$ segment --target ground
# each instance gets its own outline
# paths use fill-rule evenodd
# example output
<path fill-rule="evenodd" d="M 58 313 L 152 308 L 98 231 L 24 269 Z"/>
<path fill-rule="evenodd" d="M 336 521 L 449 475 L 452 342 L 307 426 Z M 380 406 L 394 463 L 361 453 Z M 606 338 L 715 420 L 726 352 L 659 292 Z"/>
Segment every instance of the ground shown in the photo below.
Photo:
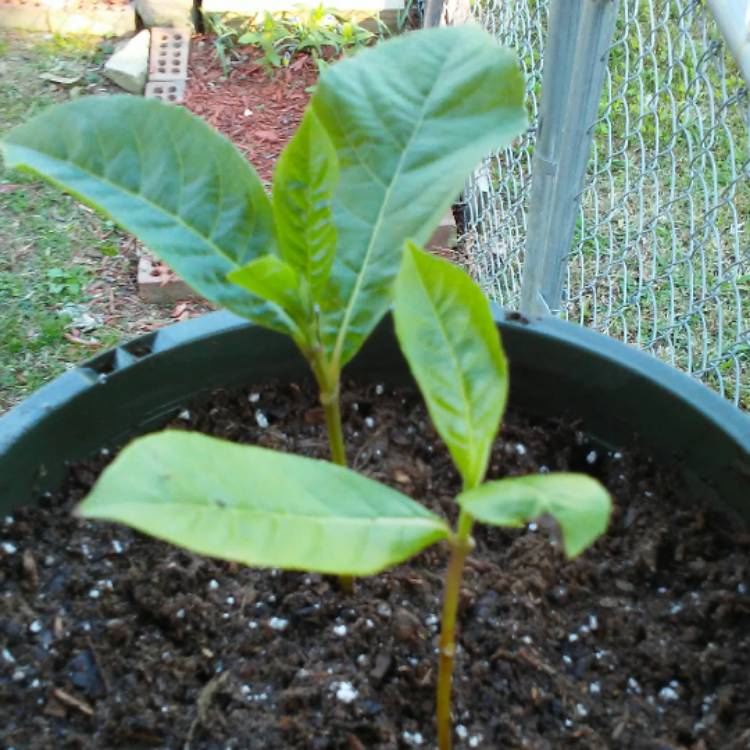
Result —
<path fill-rule="evenodd" d="M 136 269 L 143 246 L 78 202 L 22 174 L 5 170 L 0 173 L 0 295 L 5 303 L 0 310 L 0 414 L 65 369 L 121 341 L 209 309 L 210 305 L 193 302 L 147 304 L 137 296 Z M 255 165 L 263 181 L 270 187 L 274 162 L 295 129 L 316 78 L 316 64 L 303 55 L 272 79 L 247 48 L 236 50 L 231 74 L 225 77 L 209 40 L 193 40 L 192 72 L 186 105 L 230 138 Z M 0 42 L 0 134 L 51 104 L 80 95 L 105 94 L 116 90 L 101 76 L 101 65 L 112 45 L 96 39 L 44 38 L 38 35 L 1 33 Z"/>
<path fill-rule="evenodd" d="M 190 313 L 195 306 L 153 305 L 142 302 L 136 294 L 135 273 L 140 245 L 76 201 L 17 172 L 0 171 L 0 313 L 0 414 L 68 367 L 124 340 L 171 322 Z M 20 34 L 0 33 L 0 134 L 49 105 L 76 96 L 113 91 L 100 74 L 101 64 L 112 47 L 95 39 L 62 39 Z"/>
<path fill-rule="evenodd" d="M 210 310 L 210 305 L 192 300 L 161 305 L 144 303 L 137 295 L 136 276 L 138 260 L 144 249 L 140 243 L 71 198 L 23 174 L 0 170 L 0 296 L 5 302 L 0 312 L 0 414 L 61 372 L 102 350 L 150 330 Z M 259 52 L 250 47 L 233 47 L 228 75 L 223 70 L 211 38 L 198 36 L 193 39 L 185 106 L 230 138 L 253 164 L 269 191 L 276 159 L 296 129 L 317 77 L 317 65 L 307 54 L 296 57 L 289 66 L 271 73 L 262 66 Z M 39 35 L 0 33 L 0 134 L 51 104 L 81 95 L 108 94 L 118 90 L 101 75 L 102 64 L 112 49 L 111 43 L 95 39 L 45 38 Z"/>

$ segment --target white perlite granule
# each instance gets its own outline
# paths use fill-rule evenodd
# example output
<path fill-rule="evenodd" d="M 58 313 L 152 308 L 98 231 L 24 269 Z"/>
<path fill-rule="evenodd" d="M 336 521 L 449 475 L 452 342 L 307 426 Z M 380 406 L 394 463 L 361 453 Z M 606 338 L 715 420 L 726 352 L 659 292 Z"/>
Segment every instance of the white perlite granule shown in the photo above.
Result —
<path fill-rule="evenodd" d="M 358 696 L 358 692 L 350 682 L 340 682 L 336 687 L 335 695 L 338 700 L 347 704 L 352 703 Z"/>

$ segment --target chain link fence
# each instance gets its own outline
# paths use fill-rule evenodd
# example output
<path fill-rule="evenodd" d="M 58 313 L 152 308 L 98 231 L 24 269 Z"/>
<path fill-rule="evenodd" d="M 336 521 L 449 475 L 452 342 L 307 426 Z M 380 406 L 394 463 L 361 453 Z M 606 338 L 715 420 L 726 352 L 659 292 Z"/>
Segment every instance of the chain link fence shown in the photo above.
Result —
<path fill-rule="evenodd" d="M 593 123 L 593 148 L 587 168 L 574 238 L 564 263 L 563 292 L 556 313 L 643 348 L 710 385 L 739 406 L 750 410 L 750 254 L 747 222 L 750 218 L 749 93 L 708 7 L 700 0 L 622 0 L 610 49 L 598 118 Z M 471 6 L 473 16 L 503 44 L 516 50 L 527 77 L 527 97 L 532 126 L 519 143 L 488 158 L 467 187 L 465 195 L 465 228 L 461 245 L 466 264 L 487 292 L 506 308 L 520 307 L 530 202 L 533 153 L 536 140 L 546 35 L 567 31 L 550 28 L 550 0 L 480 0 Z"/>

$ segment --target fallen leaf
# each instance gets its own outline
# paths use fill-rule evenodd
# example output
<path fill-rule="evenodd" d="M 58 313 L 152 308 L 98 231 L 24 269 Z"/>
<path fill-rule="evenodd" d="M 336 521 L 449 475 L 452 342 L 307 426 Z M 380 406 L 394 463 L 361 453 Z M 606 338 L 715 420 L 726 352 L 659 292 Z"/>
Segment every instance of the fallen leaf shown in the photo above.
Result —
<path fill-rule="evenodd" d="M 184 301 L 177 303 L 171 313 L 171 317 L 178 318 L 183 315 L 187 308 L 188 303 Z"/>
<path fill-rule="evenodd" d="M 61 85 L 72 85 L 81 80 L 82 76 L 80 75 L 73 77 L 67 77 L 61 76 L 51 73 L 43 73 L 39 75 L 40 79 Z"/>
<path fill-rule="evenodd" d="M 98 340 L 94 339 L 87 340 L 81 338 L 73 333 L 67 332 L 63 334 L 65 339 L 72 343 L 83 346 L 94 347 L 98 347 L 100 343 Z"/>

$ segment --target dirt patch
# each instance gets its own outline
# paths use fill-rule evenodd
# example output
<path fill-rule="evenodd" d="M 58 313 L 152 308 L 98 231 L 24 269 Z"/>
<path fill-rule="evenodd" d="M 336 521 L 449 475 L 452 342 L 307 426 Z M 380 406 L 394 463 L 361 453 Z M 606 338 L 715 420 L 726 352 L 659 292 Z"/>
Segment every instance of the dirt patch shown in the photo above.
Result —
<path fill-rule="evenodd" d="M 111 455 L 72 470 L 63 491 L 0 522 L 0 672 L 1 738 L 5 746 L 20 748 L 383 748 L 434 747 L 433 716 L 437 633 L 446 551 L 439 546 L 382 575 L 359 580 L 353 597 L 341 593 L 333 580 L 321 576 L 254 570 L 193 556 L 118 526 L 74 520 L 69 513 Z M 490 477 L 549 470 L 585 470 L 603 481 L 614 494 L 616 506 L 609 533 L 580 559 L 566 563 L 543 524 L 514 531 L 479 528 L 463 586 L 455 701 L 456 747 L 517 748 L 745 749 L 750 741 L 750 560 L 733 528 L 709 510 L 682 505 L 679 481 L 636 452 L 607 454 L 588 442 L 575 425 L 552 421 L 541 424 L 513 414 L 493 450 Z M 359 471 L 402 490 L 452 518 L 459 480 L 416 395 L 350 384 L 343 403 L 349 458 Z M 270 385 L 216 393 L 207 404 L 189 406 L 172 425 L 312 456 L 327 455 L 324 428 L 314 392 L 305 385 Z"/>
<path fill-rule="evenodd" d="M 270 185 L 275 163 L 279 155 L 296 130 L 310 96 L 307 90 L 317 79 L 317 69 L 314 61 L 307 55 L 298 56 L 288 67 L 269 74 L 260 63 L 262 53 L 254 47 L 238 47 L 233 50 L 233 62 L 229 74 L 225 75 L 214 49 L 211 37 L 198 37 L 193 38 L 185 106 L 230 139 L 254 166 L 263 181 Z"/>

